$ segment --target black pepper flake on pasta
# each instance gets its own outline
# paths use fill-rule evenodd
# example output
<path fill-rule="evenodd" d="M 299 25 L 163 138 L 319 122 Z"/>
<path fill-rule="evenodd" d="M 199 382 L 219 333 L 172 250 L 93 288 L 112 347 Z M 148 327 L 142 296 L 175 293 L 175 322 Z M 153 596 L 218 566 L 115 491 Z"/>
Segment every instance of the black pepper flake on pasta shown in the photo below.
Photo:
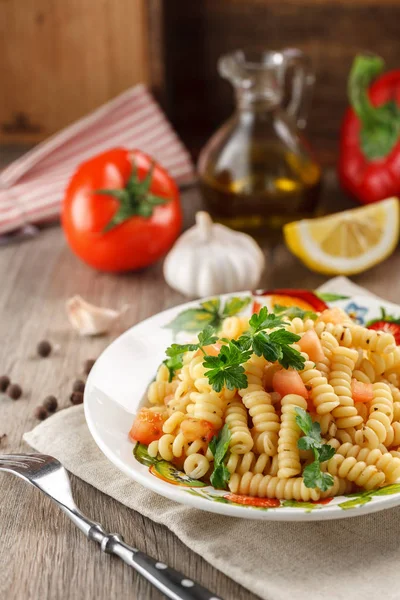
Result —
<path fill-rule="evenodd" d="M 341 334 L 340 339 L 340 341 L 343 341 L 345 333 L 345 332 L 344 330 Z"/>
<path fill-rule="evenodd" d="M 2 375 L 4 376 L 0 376 L 0 392 L 5 392 L 10 384 L 10 378 L 6 375 Z"/>

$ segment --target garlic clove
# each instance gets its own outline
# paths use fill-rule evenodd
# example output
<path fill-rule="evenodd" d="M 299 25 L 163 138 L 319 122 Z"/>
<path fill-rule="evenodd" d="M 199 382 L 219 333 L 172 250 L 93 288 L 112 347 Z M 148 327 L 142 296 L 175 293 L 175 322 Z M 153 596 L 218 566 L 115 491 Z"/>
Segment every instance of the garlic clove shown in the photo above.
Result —
<path fill-rule="evenodd" d="M 79 295 L 76 295 L 67 300 L 66 304 L 67 316 L 73 328 L 82 336 L 93 336 L 103 334 L 108 332 L 122 315 L 127 311 L 130 305 L 125 305 L 119 310 L 115 310 L 96 306 L 86 301 Z"/>

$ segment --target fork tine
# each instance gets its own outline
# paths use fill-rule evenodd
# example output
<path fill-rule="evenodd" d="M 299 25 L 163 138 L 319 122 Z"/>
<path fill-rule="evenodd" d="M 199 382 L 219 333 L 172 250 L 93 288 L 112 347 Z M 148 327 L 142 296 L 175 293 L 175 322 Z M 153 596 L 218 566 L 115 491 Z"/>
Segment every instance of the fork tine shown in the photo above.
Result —
<path fill-rule="evenodd" d="M 9 455 L 0 455 L 0 462 L 7 462 L 9 461 L 14 462 L 16 461 L 28 463 L 36 463 L 41 464 L 45 462 L 45 458 L 41 455 L 24 455 L 13 454 Z"/>

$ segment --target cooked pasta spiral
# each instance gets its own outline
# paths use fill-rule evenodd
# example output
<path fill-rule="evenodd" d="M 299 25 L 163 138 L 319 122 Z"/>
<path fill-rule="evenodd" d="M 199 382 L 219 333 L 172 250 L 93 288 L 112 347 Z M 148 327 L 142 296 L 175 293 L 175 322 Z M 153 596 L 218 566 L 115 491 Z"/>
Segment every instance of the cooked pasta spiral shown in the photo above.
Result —
<path fill-rule="evenodd" d="M 332 414 L 339 429 L 347 429 L 351 427 L 356 427 L 363 423 L 363 419 L 358 413 L 352 397 L 351 384 L 352 375 L 358 356 L 358 354 L 356 350 L 339 346 L 333 350 L 333 354 L 331 366 L 332 369 L 329 376 L 329 382 L 332 386 L 340 401 L 340 405 L 333 410 Z"/>
<path fill-rule="evenodd" d="M 225 422 L 228 426 L 231 435 L 230 442 L 230 451 L 236 455 L 249 453 L 252 448 L 254 443 L 248 425 L 247 411 L 242 402 L 239 400 L 228 403 L 225 415 Z"/>
<path fill-rule="evenodd" d="M 299 373 L 305 386 L 312 391 L 310 393 L 318 414 L 323 415 L 330 412 L 340 404 L 339 398 L 335 393 L 333 387 L 328 382 L 325 376 L 322 375 L 321 372 L 316 369 L 313 362 L 309 360 L 306 354 L 307 359 L 304 366 L 304 370 Z"/>
<path fill-rule="evenodd" d="M 366 462 L 359 460 L 352 456 L 346 457 L 340 454 L 335 454 L 332 458 L 322 465 L 324 469 L 332 475 L 341 478 L 347 479 L 357 485 L 369 490 L 382 486 L 385 480 L 385 475 L 382 471 L 378 470 L 376 466 L 367 464 Z"/>
<path fill-rule="evenodd" d="M 394 457 L 387 451 L 384 453 L 379 449 L 370 450 L 369 448 L 365 448 L 349 443 L 345 443 L 339 446 L 330 443 L 335 449 L 337 454 L 341 455 L 345 458 L 352 457 L 359 461 L 365 462 L 366 465 L 372 465 L 385 474 L 386 483 L 394 483 L 400 476 L 400 459 Z"/>
<path fill-rule="evenodd" d="M 187 475 L 193 479 L 199 479 L 205 476 L 211 466 L 208 460 L 204 455 L 195 453 L 190 455 L 185 459 L 184 464 L 184 470 Z"/>
<path fill-rule="evenodd" d="M 270 466 L 270 457 L 264 453 L 257 455 L 252 452 L 247 452 L 246 454 L 240 455 L 231 453 L 227 462 L 227 468 L 231 474 L 236 473 L 242 475 L 247 472 L 260 473 L 264 473 L 266 474 Z"/>
<path fill-rule="evenodd" d="M 393 398 L 389 386 L 380 382 L 373 384 L 373 391 L 374 397 L 370 404 L 370 411 L 368 420 L 361 430 L 356 432 L 355 439 L 356 443 L 360 445 L 365 445 L 371 449 L 377 448 L 379 444 L 384 443 L 387 436 L 391 430 L 391 424 L 393 417 Z"/>
<path fill-rule="evenodd" d="M 301 473 L 302 469 L 297 443 L 301 435 L 301 431 L 296 422 L 296 407 L 302 408 L 303 410 L 307 410 L 307 403 L 305 399 L 298 395 L 290 394 L 283 397 L 281 403 L 282 410 L 281 425 L 279 432 L 278 451 L 278 478 L 288 478 L 293 477 Z"/>
<path fill-rule="evenodd" d="M 235 473 L 231 476 L 229 483 L 229 489 L 234 493 L 244 494 L 262 498 L 273 498 L 302 501 L 316 501 L 323 497 L 327 497 L 331 494 L 337 495 L 346 491 L 347 485 L 334 476 L 334 485 L 328 491 L 323 493 L 318 489 L 306 488 L 302 477 L 296 477 L 285 479 L 269 475 L 256 474 L 249 472 L 242 475 Z"/>
<path fill-rule="evenodd" d="M 315 325 L 315 330 L 319 336 L 325 331 L 329 332 L 336 338 L 340 345 L 347 347 L 353 346 L 353 347 L 385 354 L 395 351 L 396 347 L 396 343 L 392 334 L 381 331 L 370 330 L 358 325 L 350 324 L 345 325 L 320 322 Z"/>
<path fill-rule="evenodd" d="M 248 330 L 249 326 L 249 319 L 245 317 L 231 316 L 233 317 L 228 317 L 223 321 L 222 326 L 221 334 L 220 334 L 222 338 L 235 339 L 239 338 L 244 332 Z"/>

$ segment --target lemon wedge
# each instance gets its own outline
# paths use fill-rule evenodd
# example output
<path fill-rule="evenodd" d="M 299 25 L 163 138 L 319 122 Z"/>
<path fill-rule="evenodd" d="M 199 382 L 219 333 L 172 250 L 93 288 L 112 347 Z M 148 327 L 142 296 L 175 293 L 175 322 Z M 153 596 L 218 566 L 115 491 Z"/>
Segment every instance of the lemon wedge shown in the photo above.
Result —
<path fill-rule="evenodd" d="M 393 252 L 399 240 L 399 200 L 395 198 L 390 198 L 381 202 L 345 211 L 321 218 L 302 220 L 287 224 L 284 228 L 284 236 L 286 244 L 290 251 L 312 270 L 326 274 L 336 274 L 349 275 L 359 273 L 381 262 Z"/>

